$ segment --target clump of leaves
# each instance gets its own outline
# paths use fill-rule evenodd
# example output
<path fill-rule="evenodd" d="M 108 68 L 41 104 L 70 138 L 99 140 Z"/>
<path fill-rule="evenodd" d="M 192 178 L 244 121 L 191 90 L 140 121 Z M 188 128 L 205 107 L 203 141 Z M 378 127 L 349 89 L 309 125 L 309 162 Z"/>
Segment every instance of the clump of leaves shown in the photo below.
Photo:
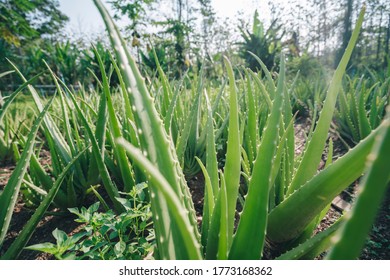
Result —
<path fill-rule="evenodd" d="M 281 51 L 281 40 L 284 34 L 280 31 L 282 26 L 278 24 L 277 20 L 272 21 L 270 27 L 266 30 L 265 30 L 262 22 L 260 21 L 258 13 L 256 9 L 253 19 L 253 24 L 252 31 L 247 30 L 240 28 L 241 34 L 244 41 L 240 45 L 240 56 L 245 60 L 247 67 L 256 72 L 260 69 L 257 61 L 250 53 L 254 54 L 261 59 L 263 63 L 267 66 L 267 70 L 273 68 L 275 63 L 275 59 Z"/>
<path fill-rule="evenodd" d="M 112 210 L 105 212 L 97 212 L 101 203 L 97 202 L 88 208 L 70 208 L 69 211 L 77 216 L 76 222 L 85 224 L 79 232 L 69 237 L 64 231 L 57 229 L 53 230 L 53 235 L 56 240 L 56 244 L 47 242 L 30 246 L 25 249 L 41 251 L 52 254 L 58 259 L 83 259 L 98 260 L 127 259 L 138 260 L 147 258 L 151 258 L 154 251 L 154 233 L 151 227 L 151 216 L 150 205 L 138 199 L 133 199 L 121 201 L 126 211 L 117 216 Z M 139 189 L 134 189 L 133 192 L 140 194 Z"/>

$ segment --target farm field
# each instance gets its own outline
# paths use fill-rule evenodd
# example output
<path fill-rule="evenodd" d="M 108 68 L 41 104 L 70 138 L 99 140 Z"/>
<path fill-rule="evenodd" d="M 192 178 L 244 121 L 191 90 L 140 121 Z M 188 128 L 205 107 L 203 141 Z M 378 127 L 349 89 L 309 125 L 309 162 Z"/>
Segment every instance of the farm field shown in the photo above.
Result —
<path fill-rule="evenodd" d="M 118 28 L 105 2 L 93 0 L 105 24 L 107 39 L 96 40 L 82 49 L 72 39 L 65 42 L 45 41 L 45 33 L 28 22 L 27 12 L 33 13 L 42 8 L 34 4 L 18 6 L 15 1 L 0 2 L 0 12 L 18 22 L 29 32 L 20 35 L 7 19 L 0 22 L 0 212 L 0 259 L 123 260 L 272 260 L 318 259 L 345 260 L 390 260 L 390 78 L 389 33 L 382 24 L 390 8 L 384 1 L 379 8 L 369 1 L 364 6 L 349 0 L 339 28 L 348 35 L 341 36 L 339 47 L 328 52 L 319 50 L 326 47 L 326 40 L 304 46 L 299 44 L 295 33 L 275 20 L 264 24 L 257 10 L 246 26 L 239 26 L 241 39 L 222 51 L 215 45 L 207 45 L 207 20 L 212 14 L 211 1 L 199 1 L 201 14 L 205 20 L 199 32 L 204 35 L 203 47 L 196 46 L 188 37 L 197 30 L 181 16 L 167 20 L 163 38 L 141 36 L 137 31 L 149 23 L 141 21 L 158 1 L 129 1 L 129 7 L 117 0 L 112 9 L 129 17 L 134 24 L 126 31 Z M 49 21 L 50 28 L 60 30 L 67 17 L 60 12 L 56 22 Z M 179 1 L 175 11 L 196 11 L 196 5 Z M 50 9 L 58 12 L 58 1 L 48 1 Z M 378 36 L 372 46 L 364 44 L 374 36 Z M 292 32 L 292 39 L 286 39 L 286 32 Z"/>

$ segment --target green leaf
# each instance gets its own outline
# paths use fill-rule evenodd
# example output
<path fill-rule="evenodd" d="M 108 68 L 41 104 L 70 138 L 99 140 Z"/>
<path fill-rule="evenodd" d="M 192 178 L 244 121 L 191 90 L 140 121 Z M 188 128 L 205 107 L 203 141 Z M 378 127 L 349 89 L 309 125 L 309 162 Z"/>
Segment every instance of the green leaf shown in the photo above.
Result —
<path fill-rule="evenodd" d="M 114 247 L 114 252 L 118 258 L 123 256 L 123 254 L 126 249 L 126 243 L 122 241 L 120 241 L 116 243 Z"/>
<path fill-rule="evenodd" d="M 108 111 L 109 115 L 109 121 L 112 133 L 114 138 L 118 138 L 122 137 L 121 127 L 120 126 L 119 121 L 116 116 L 114 107 L 110 92 L 108 78 L 105 70 L 104 65 L 99 53 L 95 47 L 94 49 L 95 55 L 98 61 L 102 75 L 103 83 L 103 90 L 107 104 Z M 124 191 L 129 192 L 135 184 L 134 175 L 132 171 L 131 166 L 126 156 L 125 150 L 120 146 L 116 147 L 114 141 L 113 146 L 113 150 L 116 156 L 120 169 L 124 185 Z"/>
<path fill-rule="evenodd" d="M 226 187 L 228 207 L 228 246 L 230 247 L 232 242 L 236 209 L 238 191 L 241 169 L 241 163 L 239 123 L 239 116 L 236 86 L 232 67 L 228 59 L 225 56 L 224 60 L 229 78 L 229 90 L 230 94 L 229 107 L 229 117 L 228 138 L 226 160 L 224 171 L 226 182 Z"/>
<path fill-rule="evenodd" d="M 54 245 L 54 244 L 47 242 L 46 243 L 42 243 L 29 246 L 24 249 L 30 250 L 34 250 L 48 253 L 53 255 L 57 253 L 58 251 L 57 246 Z"/>
<path fill-rule="evenodd" d="M 383 124 L 376 129 L 372 131 L 371 134 L 343 156 L 339 158 L 325 169 L 320 172 L 300 188 L 273 209 L 269 214 L 267 230 L 267 235 L 273 242 L 283 242 L 291 240 L 299 236 L 311 221 L 344 189 L 358 178 L 364 171 L 366 157 L 370 153 L 375 139 L 378 133 L 383 128 Z"/>
<path fill-rule="evenodd" d="M 387 189 L 389 184 L 390 178 L 390 111 L 388 108 L 386 117 L 382 124 L 383 127 L 376 137 L 374 146 L 371 153 L 367 157 L 367 171 L 361 183 L 360 187 L 359 195 L 350 213 L 348 213 L 346 222 L 339 234 L 334 240 L 338 240 L 327 257 L 329 259 L 353 259 L 358 258 L 365 243 L 369 232 L 375 219 L 376 214 Z"/>
<path fill-rule="evenodd" d="M 138 134 L 142 151 L 147 157 L 160 171 L 169 184 L 175 194 L 181 198 L 180 201 L 187 211 L 187 218 L 192 227 L 193 233 L 199 241 L 200 240 L 193 203 L 182 171 L 178 163 L 178 159 L 174 149 L 173 142 L 167 134 L 159 114 L 147 89 L 145 82 L 138 69 L 136 63 L 127 50 L 126 44 L 119 32 L 108 12 L 99 0 L 93 0 L 100 13 L 106 25 L 125 85 L 131 101 L 134 118 L 138 130 Z M 171 228 L 171 212 L 160 189 L 151 185 L 151 201 L 158 246 L 160 256 L 164 259 L 168 259 L 185 258 L 186 254 L 182 255 L 175 255 L 176 252 L 181 253 L 180 249 L 176 251 L 172 248 L 171 244 L 181 238 L 180 232 Z M 157 215 L 160 219 L 155 219 Z M 159 241 L 164 239 L 164 243 Z"/>
<path fill-rule="evenodd" d="M 25 226 L 16 239 L 11 245 L 1 259 L 16 259 L 20 253 L 23 248 L 27 243 L 30 239 L 39 222 L 40 221 L 55 197 L 64 179 L 68 174 L 68 173 L 80 157 L 89 147 L 87 147 L 74 157 L 63 170 L 54 183 L 53 186 L 48 193 L 41 203 Z M 46 111 L 44 109 L 43 113 Z"/>
<path fill-rule="evenodd" d="M 54 99 L 53 97 L 45 107 L 34 122 L 34 123 L 29 134 L 22 154 L 15 169 L 12 174 L 0 197 L 0 206 L 1 204 L 0 213 L 0 247 L 3 242 L 6 235 L 17 199 L 20 188 L 34 149 L 35 140 L 39 127 L 45 116 Z"/>
<path fill-rule="evenodd" d="M 285 71 L 284 66 L 284 57 L 282 54 L 278 84 L 270 115 L 257 152 L 257 157 L 253 169 L 252 176 L 249 183 L 248 192 L 241 216 L 229 255 L 229 259 L 261 259 L 265 238 L 265 234 L 267 222 L 269 193 L 272 174 L 272 165 L 276 151 L 276 145 L 279 135 L 279 124 L 281 120 L 283 101 L 283 95 Z"/>
<path fill-rule="evenodd" d="M 328 90 L 324 104 L 317 123 L 316 127 L 306 148 L 302 159 L 288 190 L 288 195 L 289 195 L 299 188 L 316 174 L 321 158 L 323 150 L 324 149 L 337 99 L 338 93 L 340 89 L 343 75 L 347 66 L 358 37 L 363 21 L 365 10 L 365 5 L 360 13 L 357 23 L 347 47 L 338 67 L 335 72 Z"/>
<path fill-rule="evenodd" d="M 321 232 L 317 234 L 312 238 L 308 239 L 307 241 L 278 257 L 277 260 L 284 260 L 307 259 L 311 259 L 311 260 L 317 256 L 331 246 L 331 238 L 336 234 L 342 223 L 338 220 L 337 222 L 328 228 Z"/>
<path fill-rule="evenodd" d="M 194 233 L 193 225 L 190 224 L 186 210 L 183 206 L 179 198 L 169 183 L 156 167 L 143 155 L 141 151 L 123 139 L 118 139 L 118 144 L 122 145 L 133 159 L 136 164 L 142 167 L 149 179 L 151 185 L 159 191 L 162 195 L 169 207 L 169 213 L 173 223 L 170 224 L 171 232 L 177 233 L 177 238 L 172 241 L 173 250 L 175 250 L 174 254 L 183 259 L 201 259 L 200 249 L 200 245 L 198 240 Z M 164 235 L 159 236 L 161 244 L 169 241 L 164 239 Z M 161 213 L 159 210 L 155 213 Z M 157 207 L 158 205 L 153 206 Z"/>

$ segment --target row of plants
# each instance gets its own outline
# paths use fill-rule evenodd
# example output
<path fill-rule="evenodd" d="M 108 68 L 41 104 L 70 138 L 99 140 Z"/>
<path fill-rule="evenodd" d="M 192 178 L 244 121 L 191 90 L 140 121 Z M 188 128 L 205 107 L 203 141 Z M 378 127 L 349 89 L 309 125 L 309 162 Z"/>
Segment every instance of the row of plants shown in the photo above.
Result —
<path fill-rule="evenodd" d="M 312 105 L 313 128 L 309 132 L 303 154 L 295 154 L 294 123 L 296 119 L 294 104 L 302 104 L 298 80 L 288 83 L 285 73 L 285 57 L 280 57 L 279 73 L 274 77 L 260 59 L 253 54 L 264 76 L 249 69 L 234 71 L 228 59 L 224 59 L 228 79 L 216 90 L 205 78 L 202 72 L 191 78 L 184 76 L 178 82 L 170 82 L 156 59 L 158 75 L 145 81 L 118 30 L 101 2 L 96 0 L 96 4 L 107 26 L 115 56 L 110 58 L 112 71 L 108 71 L 98 51 L 94 50 L 100 69 L 101 79 L 96 79 L 99 88 L 92 93 L 82 89 L 77 95 L 46 65 L 56 86 L 58 98 L 43 99 L 15 65 L 12 66 L 24 83 L 6 100 L 0 111 L 0 122 L 23 90 L 28 90 L 39 115 L 27 136 L 18 135 L 18 149 L 14 153 L 18 163 L 9 181 L 0 195 L 0 222 L 1 227 L 0 244 L 4 242 L 19 192 L 23 192 L 23 200 L 37 210 L 11 246 L 2 255 L 3 260 L 16 258 L 26 245 L 38 223 L 51 204 L 65 211 L 70 208 L 87 227 L 82 233 L 70 237 L 58 230 L 54 233 L 58 244 L 40 244 L 29 248 L 50 252 L 58 258 L 95 258 L 218 259 L 248 259 L 273 258 L 284 259 L 313 258 L 330 248 L 328 257 L 334 259 L 352 259 L 358 256 L 389 180 L 389 115 L 385 116 L 386 100 L 373 118 L 371 129 L 353 149 L 333 162 L 332 148 L 328 150 L 325 168 L 317 171 L 326 145 L 345 71 L 358 36 L 363 19 L 363 9 L 350 42 L 327 90 L 324 85 L 311 85 L 307 92 L 317 90 Z M 363 190 L 357 199 L 350 218 L 342 218 L 323 232 L 313 235 L 314 230 L 327 212 L 334 197 L 360 177 L 365 172 L 360 186 Z M 187 180 L 200 172 L 204 175 L 204 200 L 201 226 L 199 228 Z M 49 169 L 39 161 L 39 150 L 41 146 L 50 151 L 52 163 Z M 98 205 L 82 208 L 88 195 L 96 196 L 106 214 L 96 213 Z M 385 82 L 369 90 L 368 96 L 377 87 L 381 100 L 387 98 Z M 116 90 L 109 86 L 114 72 L 121 86 Z M 358 97 L 359 102 L 368 102 L 365 93 Z M 37 147 L 38 130 L 43 144 Z M 368 109 L 363 104 L 361 116 Z M 243 77 L 234 77 L 241 72 Z"/>
<path fill-rule="evenodd" d="M 94 48 L 98 51 L 108 70 L 110 63 L 109 51 L 101 41 L 97 41 L 93 47 L 87 48 L 78 45 L 70 41 L 62 42 L 56 42 L 50 39 L 44 38 L 31 43 L 19 50 L 3 41 L 0 41 L 0 50 L 2 53 L 0 60 L 2 64 L 0 68 L 2 72 L 7 68 L 3 67 L 8 64 L 7 60 L 11 60 L 20 66 L 20 71 L 25 75 L 29 77 L 37 76 L 33 83 L 40 85 L 50 85 L 51 78 L 44 64 L 48 64 L 54 73 L 63 81 L 70 86 L 78 86 L 81 81 L 83 85 L 88 86 L 94 82 L 94 75 L 99 72 L 99 67 L 96 56 L 94 54 Z M 0 85 L 0 90 L 7 94 L 23 83 L 19 76 L 11 73 L 2 79 L 5 81 Z M 117 82 L 114 77 L 112 82 Z M 52 92 L 52 88 L 46 91 Z"/>

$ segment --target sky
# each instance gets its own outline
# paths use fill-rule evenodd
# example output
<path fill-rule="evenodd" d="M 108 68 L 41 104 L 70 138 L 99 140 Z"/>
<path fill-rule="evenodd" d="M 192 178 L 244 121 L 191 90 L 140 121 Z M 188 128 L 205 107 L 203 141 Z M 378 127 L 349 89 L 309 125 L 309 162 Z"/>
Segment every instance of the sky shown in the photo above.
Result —
<path fill-rule="evenodd" d="M 75 33 L 85 33 L 92 32 L 98 33 L 104 31 L 103 22 L 92 0 L 59 0 L 61 11 L 67 15 L 70 19 L 70 21 L 66 29 Z M 223 19 L 228 17 L 233 19 L 239 11 L 250 17 L 253 15 L 255 9 L 262 9 L 261 15 L 263 19 L 265 17 L 269 14 L 268 8 L 265 9 L 267 0 L 212 0 L 212 4 L 216 12 L 217 16 Z M 111 6 L 107 4 L 107 8 Z M 124 20 L 121 24 L 125 24 Z M 171 0 L 164 0 L 170 2 Z"/>

